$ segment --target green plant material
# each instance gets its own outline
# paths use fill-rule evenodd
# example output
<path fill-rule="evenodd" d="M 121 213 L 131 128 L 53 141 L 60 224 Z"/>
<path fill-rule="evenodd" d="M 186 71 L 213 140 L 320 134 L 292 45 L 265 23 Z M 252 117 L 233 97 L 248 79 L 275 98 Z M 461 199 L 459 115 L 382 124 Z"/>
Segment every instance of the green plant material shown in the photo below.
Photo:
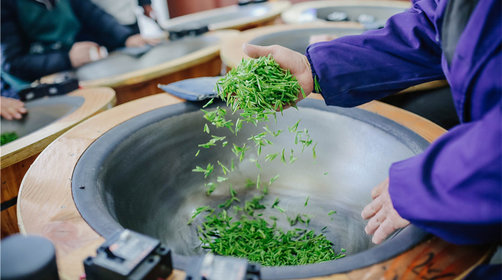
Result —
<path fill-rule="evenodd" d="M 215 146 L 218 141 L 222 141 L 227 137 L 223 136 L 218 136 L 212 135 L 210 140 L 206 143 L 200 144 L 197 146 L 205 148 L 210 148 L 211 146 Z"/>
<path fill-rule="evenodd" d="M 231 171 L 225 166 L 225 165 L 218 160 L 217 163 L 222 169 L 222 170 L 225 176 L 226 175 Z"/>
<path fill-rule="evenodd" d="M 205 169 L 199 166 L 195 166 L 197 167 L 191 171 L 196 172 L 204 173 L 204 178 L 206 178 L 212 173 L 214 169 L 214 165 L 213 165 L 210 163 L 208 163 L 207 167 Z"/>
<path fill-rule="evenodd" d="M 271 184 L 273 183 L 281 176 L 278 174 L 276 175 L 269 180 L 269 185 L 273 185 Z"/>
<path fill-rule="evenodd" d="M 314 79 L 314 91 L 317 93 L 321 93 L 321 88 L 319 83 L 318 80 L 317 76 L 315 74 Z"/>
<path fill-rule="evenodd" d="M 297 159 L 294 155 L 294 151 L 292 148 L 290 151 L 290 157 L 289 162 L 290 164 L 294 163 Z"/>
<path fill-rule="evenodd" d="M 314 160 L 315 158 L 316 160 L 316 151 L 317 143 L 313 146 L 312 151 Z"/>
<path fill-rule="evenodd" d="M 332 260 L 346 256 L 341 253 L 335 253 L 333 245 L 324 234 L 316 234 L 312 229 L 296 228 L 286 231 L 277 227 L 277 217 L 269 216 L 270 224 L 265 218 L 262 210 L 267 208 L 262 201 L 268 193 L 268 187 L 278 179 L 279 175 L 272 177 L 267 184 L 261 181 L 261 176 L 259 172 L 255 181 L 246 178 L 246 188 L 256 187 L 263 193 L 241 203 L 234 189 L 229 187 L 230 197 L 218 205 L 218 212 L 205 206 L 198 208 L 190 220 L 189 225 L 201 212 L 210 212 L 204 218 L 203 224 L 197 227 L 201 246 L 215 254 L 247 258 L 252 262 L 258 262 L 265 266 L 288 265 L 300 265 Z M 217 82 L 216 89 L 220 98 L 226 102 L 232 114 L 239 114 L 235 122 L 227 119 L 227 111 L 219 107 L 210 111 L 202 110 L 207 121 L 219 129 L 225 127 L 236 135 L 243 127 L 245 123 L 257 126 L 259 122 L 268 121 L 272 115 L 276 121 L 277 111 L 282 111 L 287 106 L 294 106 L 300 93 L 305 97 L 305 93 L 291 73 L 283 69 L 269 56 L 256 59 L 243 60 L 241 64 Z M 273 144 L 267 137 L 278 137 L 282 130 L 273 131 L 266 125 L 261 132 L 247 139 L 255 144 L 258 158 L 250 160 L 261 170 L 260 158 L 263 147 Z M 299 120 L 288 129 L 291 133 L 295 133 L 295 144 L 302 144 L 302 150 L 314 144 L 307 130 L 298 130 Z M 276 198 L 271 207 L 286 215 L 291 227 L 301 223 L 308 227 L 311 219 L 310 215 L 298 214 L 293 218 L 289 217 L 284 209 L 279 206 L 279 198 Z M 224 175 L 216 178 L 216 183 L 223 183 L 229 179 L 225 176 L 236 168 L 232 158 L 229 169 L 222 162 L 217 161 Z M 212 135 L 210 140 L 198 147 L 209 148 L 221 141 L 222 148 L 230 143 L 223 137 Z M 241 163 L 248 148 L 245 143 L 240 146 L 232 143 L 232 151 Z M 214 170 L 214 166 L 209 163 L 206 169 L 198 166 L 192 171 L 204 173 L 206 179 Z M 218 185 L 212 182 L 205 185 L 209 196 Z M 272 161 L 279 156 L 279 152 L 265 155 L 265 161 Z M 291 149 L 288 163 L 292 163 L 297 159 Z M 281 153 L 281 162 L 286 163 L 285 147 Z M 210 127 L 205 123 L 203 132 L 210 134 Z M 308 195 L 303 206 L 308 206 Z M 212 99 L 203 108 L 213 104 Z M 314 159 L 316 145 L 312 146 Z"/>
<path fill-rule="evenodd" d="M 252 180 L 248 178 L 246 180 L 246 188 L 250 188 L 255 186 L 256 183 Z"/>
<path fill-rule="evenodd" d="M 198 156 L 200 152 L 200 149 L 196 152 L 195 157 L 199 157 Z"/>
<path fill-rule="evenodd" d="M 328 172 L 324 172 L 323 175 L 328 175 Z"/>
<path fill-rule="evenodd" d="M 235 144 L 233 144 L 232 152 L 238 157 L 240 162 L 242 162 L 245 156 L 245 152 L 250 148 L 246 147 L 246 144 L 245 144 L 241 147 L 240 147 Z"/>
<path fill-rule="evenodd" d="M 280 135 L 282 131 L 280 130 L 275 131 L 275 132 L 271 130 L 270 129 L 268 126 L 263 127 L 263 129 L 269 134 L 274 137 L 276 137 Z"/>
<path fill-rule="evenodd" d="M 236 212 L 232 215 L 225 208 L 218 213 L 212 212 L 205 217 L 203 224 L 197 229 L 202 248 L 207 249 L 215 254 L 245 258 L 252 262 L 258 262 L 265 266 L 294 265 L 303 265 L 327 261 L 342 258 L 345 254 L 335 252 L 333 244 L 329 241 L 323 233 L 317 234 L 312 230 L 297 228 L 286 231 L 277 227 L 277 217 L 269 216 L 271 223 L 267 222 L 262 213 L 256 212 L 266 208 L 261 202 L 265 196 L 255 196 L 252 200 L 245 202 L 244 209 L 235 205 L 231 208 Z M 299 223 L 308 223 L 308 215 L 298 215 L 294 218 L 288 218 L 290 225 Z M 274 203 L 276 208 L 279 200 L 277 198 Z"/>
<path fill-rule="evenodd" d="M 226 120 L 225 117 L 227 113 L 225 109 L 221 108 L 218 106 L 215 110 L 211 111 L 207 111 L 203 109 L 201 109 L 204 113 L 204 118 L 210 122 L 213 125 L 219 128 L 222 127 L 226 127 L 231 131 L 233 132 L 233 122 L 230 120 Z"/>
<path fill-rule="evenodd" d="M 282 149 L 281 157 L 281 161 L 284 163 L 286 163 L 285 152 L 285 148 Z"/>
<path fill-rule="evenodd" d="M 197 208 L 194 213 L 191 217 L 187 224 L 190 225 L 198 215 L 205 211 L 209 212 L 213 212 L 214 211 L 211 207 L 207 206 L 203 206 L 198 208 Z"/>
<path fill-rule="evenodd" d="M 279 204 L 280 200 L 279 198 L 276 198 L 271 206 L 271 208 L 273 208 Z"/>
<path fill-rule="evenodd" d="M 337 211 L 332 210 L 328 212 L 328 216 L 330 216 L 337 213 L 335 212 Z"/>
<path fill-rule="evenodd" d="M 292 133 L 297 132 L 298 126 L 300 122 L 300 120 L 298 120 L 294 125 L 288 128 L 289 132 Z"/>
<path fill-rule="evenodd" d="M 273 161 L 278 155 L 278 153 L 274 153 L 272 154 L 267 154 L 265 158 L 266 161 Z"/>
<path fill-rule="evenodd" d="M 235 112 L 240 109 L 245 109 L 247 118 L 254 117 L 251 121 L 268 119 L 268 114 L 266 112 L 282 111 L 285 106 L 290 105 L 294 105 L 301 91 L 301 87 L 295 77 L 287 70 L 282 69 L 276 61 L 270 56 L 253 59 L 243 59 L 239 65 L 228 72 L 226 76 L 218 80 L 216 87 L 219 96 L 222 100 L 226 101 L 228 106 Z"/>
<path fill-rule="evenodd" d="M 1 142 L 0 145 L 3 145 L 13 141 L 19 138 L 18 134 L 15 132 L 6 132 L 1 134 L 0 137 Z"/>
<path fill-rule="evenodd" d="M 311 197 L 307 196 L 304 204 L 305 208 L 307 206 L 310 198 Z"/>
<path fill-rule="evenodd" d="M 214 102 L 214 98 L 212 98 L 201 108 L 206 108 L 207 107 Z"/>
<path fill-rule="evenodd" d="M 217 178 L 217 182 L 220 183 L 228 180 L 228 178 L 219 176 Z"/>
<path fill-rule="evenodd" d="M 206 190 L 206 195 L 208 195 L 208 196 L 212 194 L 216 188 L 217 185 L 215 183 L 211 182 L 205 184 Z"/>
<path fill-rule="evenodd" d="M 241 130 L 243 125 L 243 122 L 239 117 L 236 121 L 235 126 L 235 134 L 236 134 Z"/>

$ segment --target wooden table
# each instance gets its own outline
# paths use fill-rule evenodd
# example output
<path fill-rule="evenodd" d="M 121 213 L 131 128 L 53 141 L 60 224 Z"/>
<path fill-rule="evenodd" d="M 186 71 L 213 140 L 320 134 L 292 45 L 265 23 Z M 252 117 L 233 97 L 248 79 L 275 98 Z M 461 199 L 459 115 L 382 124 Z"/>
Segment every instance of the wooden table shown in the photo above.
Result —
<path fill-rule="evenodd" d="M 140 114 L 165 106 L 183 101 L 167 94 L 160 94 L 136 100 L 113 108 L 90 119 L 66 133 L 46 148 L 33 164 L 22 183 L 18 208 L 19 225 L 22 233 L 41 235 L 50 239 L 55 245 L 57 252 L 59 272 L 62 279 L 77 279 L 83 272 L 82 262 L 87 256 L 94 255 L 97 247 L 105 240 L 81 218 L 72 198 L 71 183 L 72 174 L 79 158 L 90 145 L 105 132 L 122 123 Z M 438 238 L 431 238 L 395 258 L 367 267 L 347 273 L 328 276 L 319 279 L 415 279 L 421 277 L 428 279 L 447 275 L 443 279 L 452 279 L 462 277 L 475 266 L 487 259 L 492 251 L 487 246 L 459 246 L 448 243 Z M 442 128 L 418 116 L 395 107 L 374 101 L 359 107 L 393 120 L 411 129 L 429 141 L 433 141 L 446 131 Z M 184 279 L 186 272 L 175 270 L 170 279 Z M 312 97 L 322 99 L 318 95 Z M 54 168 L 47 169 L 47 165 Z"/>
<path fill-rule="evenodd" d="M 135 99 L 158 93 L 159 91 L 157 86 L 160 82 L 165 84 L 185 79 L 206 76 L 216 76 L 220 74 L 221 70 L 221 61 L 219 57 L 219 52 L 222 40 L 237 35 L 239 31 L 231 30 L 224 30 L 222 31 L 210 32 L 201 36 L 213 36 L 220 39 L 219 43 L 212 45 L 178 58 L 151 67 L 106 78 L 87 81 L 81 81 L 80 85 L 85 88 L 98 87 L 112 87 L 116 92 L 117 104 L 121 104 Z"/>
<path fill-rule="evenodd" d="M 75 111 L 38 130 L 5 145 L 1 147 L 1 193 L 2 208 L 1 215 L 1 236 L 4 237 L 8 235 L 19 231 L 17 224 L 15 201 L 17 198 L 20 185 L 25 173 L 41 151 L 59 136 L 72 127 L 92 116 L 111 107 L 115 104 L 115 95 L 113 90 L 109 88 L 94 88 L 77 90 L 68 94 L 70 96 L 76 96 L 84 98 L 83 104 Z M 10 203 L 10 207 L 4 210 L 3 206 Z"/>

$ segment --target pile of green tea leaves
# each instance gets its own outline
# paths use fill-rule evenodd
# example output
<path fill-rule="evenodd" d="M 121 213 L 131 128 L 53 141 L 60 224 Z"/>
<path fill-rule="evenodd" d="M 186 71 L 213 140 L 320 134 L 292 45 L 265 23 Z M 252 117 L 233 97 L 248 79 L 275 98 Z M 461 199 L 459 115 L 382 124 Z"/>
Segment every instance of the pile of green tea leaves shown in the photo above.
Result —
<path fill-rule="evenodd" d="M 5 132 L 7 133 L 2 133 L 0 137 L 0 145 L 3 145 L 13 141 L 19 138 L 16 132 Z"/>
<path fill-rule="evenodd" d="M 225 136 L 212 135 L 210 125 L 204 124 L 204 132 L 212 136 L 208 142 L 199 144 L 199 148 L 206 149 L 220 145 L 231 150 L 235 156 L 228 166 L 218 160 L 203 166 L 196 166 L 192 171 L 203 174 L 206 181 L 206 194 L 211 195 L 218 186 L 228 180 L 228 175 L 236 169 L 235 165 L 246 159 L 246 154 L 254 143 L 257 155 L 253 159 L 258 170 L 257 180 L 247 179 L 246 188 L 256 188 L 261 194 L 248 201 L 240 201 L 234 188 L 230 187 L 230 198 L 215 208 L 204 206 L 197 208 L 188 222 L 191 226 L 200 214 L 206 213 L 197 229 L 202 247 L 216 254 L 230 256 L 240 257 L 269 266 L 310 264 L 337 259 L 345 256 L 343 248 L 340 253 L 336 253 L 332 244 L 322 232 L 316 233 L 308 228 L 312 217 L 299 213 L 291 217 L 285 210 L 280 207 L 278 198 L 267 208 L 277 210 L 279 215 L 284 215 L 292 229 L 284 230 L 278 227 L 277 222 L 278 218 L 274 216 L 265 217 L 263 211 L 268 207 L 262 203 L 273 183 L 279 178 L 279 174 L 266 181 L 261 179 L 259 157 L 267 161 L 280 160 L 285 164 L 292 164 L 296 159 L 294 149 L 277 153 L 262 155 L 262 148 L 273 144 L 272 140 L 281 134 L 282 130 L 274 130 L 265 125 L 262 132 L 247 138 L 248 142 L 239 146 L 234 143 L 229 143 Z M 239 66 L 233 69 L 224 77 L 217 82 L 217 91 L 220 98 L 225 101 L 230 109 L 230 113 L 224 108 L 217 107 L 213 110 L 202 109 L 205 118 L 214 128 L 226 128 L 233 134 L 237 135 L 244 125 L 251 124 L 256 126 L 260 123 L 267 121 L 288 106 L 294 106 L 300 92 L 305 95 L 296 78 L 288 71 L 283 69 L 269 56 L 256 59 L 243 60 Z M 294 138 L 294 142 L 302 152 L 308 148 L 312 148 L 312 157 L 316 158 L 316 145 L 311 138 L 307 129 L 298 129 L 300 120 L 287 129 Z M 221 176 L 210 176 L 219 168 Z M 234 122 L 227 114 L 238 115 Z M 212 104 L 212 99 L 204 107 Z M 309 201 L 307 196 L 305 207 Z"/>

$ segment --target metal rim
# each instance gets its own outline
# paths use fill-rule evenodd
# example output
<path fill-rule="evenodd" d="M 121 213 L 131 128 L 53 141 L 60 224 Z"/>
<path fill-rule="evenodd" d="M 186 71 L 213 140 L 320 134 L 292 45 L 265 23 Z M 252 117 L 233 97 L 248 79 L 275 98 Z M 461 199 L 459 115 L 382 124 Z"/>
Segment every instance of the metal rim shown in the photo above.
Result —
<path fill-rule="evenodd" d="M 95 179 L 101 164 L 113 150 L 115 143 L 119 142 L 143 127 L 177 115 L 196 111 L 201 107 L 196 104 L 190 103 L 182 103 L 157 109 L 140 115 L 117 126 L 101 136 L 85 151 L 75 167 L 72 178 L 72 194 L 78 210 L 84 219 L 93 229 L 106 238 L 117 231 L 124 229 L 108 211 L 102 199 Z M 338 260 L 315 264 L 300 266 L 263 267 L 261 271 L 263 279 L 275 279 L 304 278 L 329 275 L 337 273 L 341 273 L 369 266 L 387 260 L 404 252 L 417 245 L 429 235 L 415 226 L 409 226 L 395 234 L 384 243 L 367 250 Z M 299 103 L 299 107 L 312 108 L 338 114 L 346 115 L 359 120 L 373 125 L 404 141 L 410 150 L 417 152 L 423 151 L 429 143 L 424 139 L 414 132 L 390 120 L 373 113 L 355 108 L 350 109 L 335 107 L 326 107 L 322 101 L 314 100 L 305 100 Z M 177 254 L 173 254 L 173 263 L 176 269 L 186 270 L 190 261 L 190 257 Z"/>

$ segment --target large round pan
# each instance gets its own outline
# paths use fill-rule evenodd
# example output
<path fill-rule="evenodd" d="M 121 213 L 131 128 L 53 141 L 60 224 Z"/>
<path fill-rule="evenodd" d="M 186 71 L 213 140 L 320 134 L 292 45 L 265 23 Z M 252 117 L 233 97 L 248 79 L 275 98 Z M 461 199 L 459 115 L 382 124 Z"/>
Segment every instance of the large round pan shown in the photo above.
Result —
<path fill-rule="evenodd" d="M 200 179 L 191 173 L 196 148 L 192 144 L 199 143 L 202 124 L 198 107 L 192 104 L 176 104 L 178 100 L 167 95 L 158 95 L 134 101 L 99 115 L 66 134 L 48 148 L 37 160 L 26 176 L 21 189 L 18 209 L 22 232 L 46 236 L 53 241 L 58 252 L 60 273 L 65 279 L 74 278 L 82 273 L 81 261 L 95 250 L 108 234 L 118 228 L 125 227 L 140 231 L 169 242 L 176 253 L 174 279 L 183 279 L 187 256 L 199 253 L 189 246 L 192 234 L 182 230 L 191 209 L 206 197 L 200 193 Z M 311 132 L 319 141 L 319 149 L 329 147 L 330 152 L 318 158 L 320 166 L 330 167 L 328 178 L 322 179 L 323 168 L 304 165 L 307 158 L 298 159 L 298 163 L 276 190 L 277 194 L 288 198 L 291 206 L 297 200 L 304 201 L 306 192 L 312 194 L 313 210 L 336 206 L 342 214 L 336 220 L 342 225 L 348 225 L 342 235 L 349 236 L 363 228 L 357 211 L 370 199 L 368 190 L 385 176 L 389 162 L 417 154 L 430 142 L 445 131 L 425 119 L 394 107 L 377 102 L 367 104 L 358 109 L 342 109 L 325 107 L 321 102 L 306 101 L 298 113 L 303 117 Z M 409 227 L 381 245 L 373 247 L 360 235 L 353 234 L 354 241 L 339 245 L 350 247 L 352 256 L 340 262 L 296 267 L 263 268 L 262 275 L 263 279 L 306 278 L 324 275 L 330 279 L 367 277 L 371 278 L 436 276 L 448 273 L 451 277 L 460 276 L 488 256 L 488 248 L 480 246 L 456 246 L 426 235 L 418 229 Z M 91 194 L 93 207 L 82 207 L 81 203 L 87 204 L 79 192 Z M 101 224 L 88 216 L 92 211 L 100 213 L 106 222 Z M 210 153 L 200 155 L 202 161 L 215 157 Z M 54 170 L 46 170 L 46 165 L 58 165 Z M 379 164 L 374 166 L 375 157 L 381 157 Z M 244 165 L 240 172 L 251 172 Z M 93 166 L 99 166 L 99 170 L 93 174 Z M 349 181 L 336 180 L 338 175 Z M 327 202 L 326 197 L 334 198 L 332 202 Z M 292 109 L 286 115 L 295 114 Z M 366 158 L 369 164 L 361 163 Z"/>

